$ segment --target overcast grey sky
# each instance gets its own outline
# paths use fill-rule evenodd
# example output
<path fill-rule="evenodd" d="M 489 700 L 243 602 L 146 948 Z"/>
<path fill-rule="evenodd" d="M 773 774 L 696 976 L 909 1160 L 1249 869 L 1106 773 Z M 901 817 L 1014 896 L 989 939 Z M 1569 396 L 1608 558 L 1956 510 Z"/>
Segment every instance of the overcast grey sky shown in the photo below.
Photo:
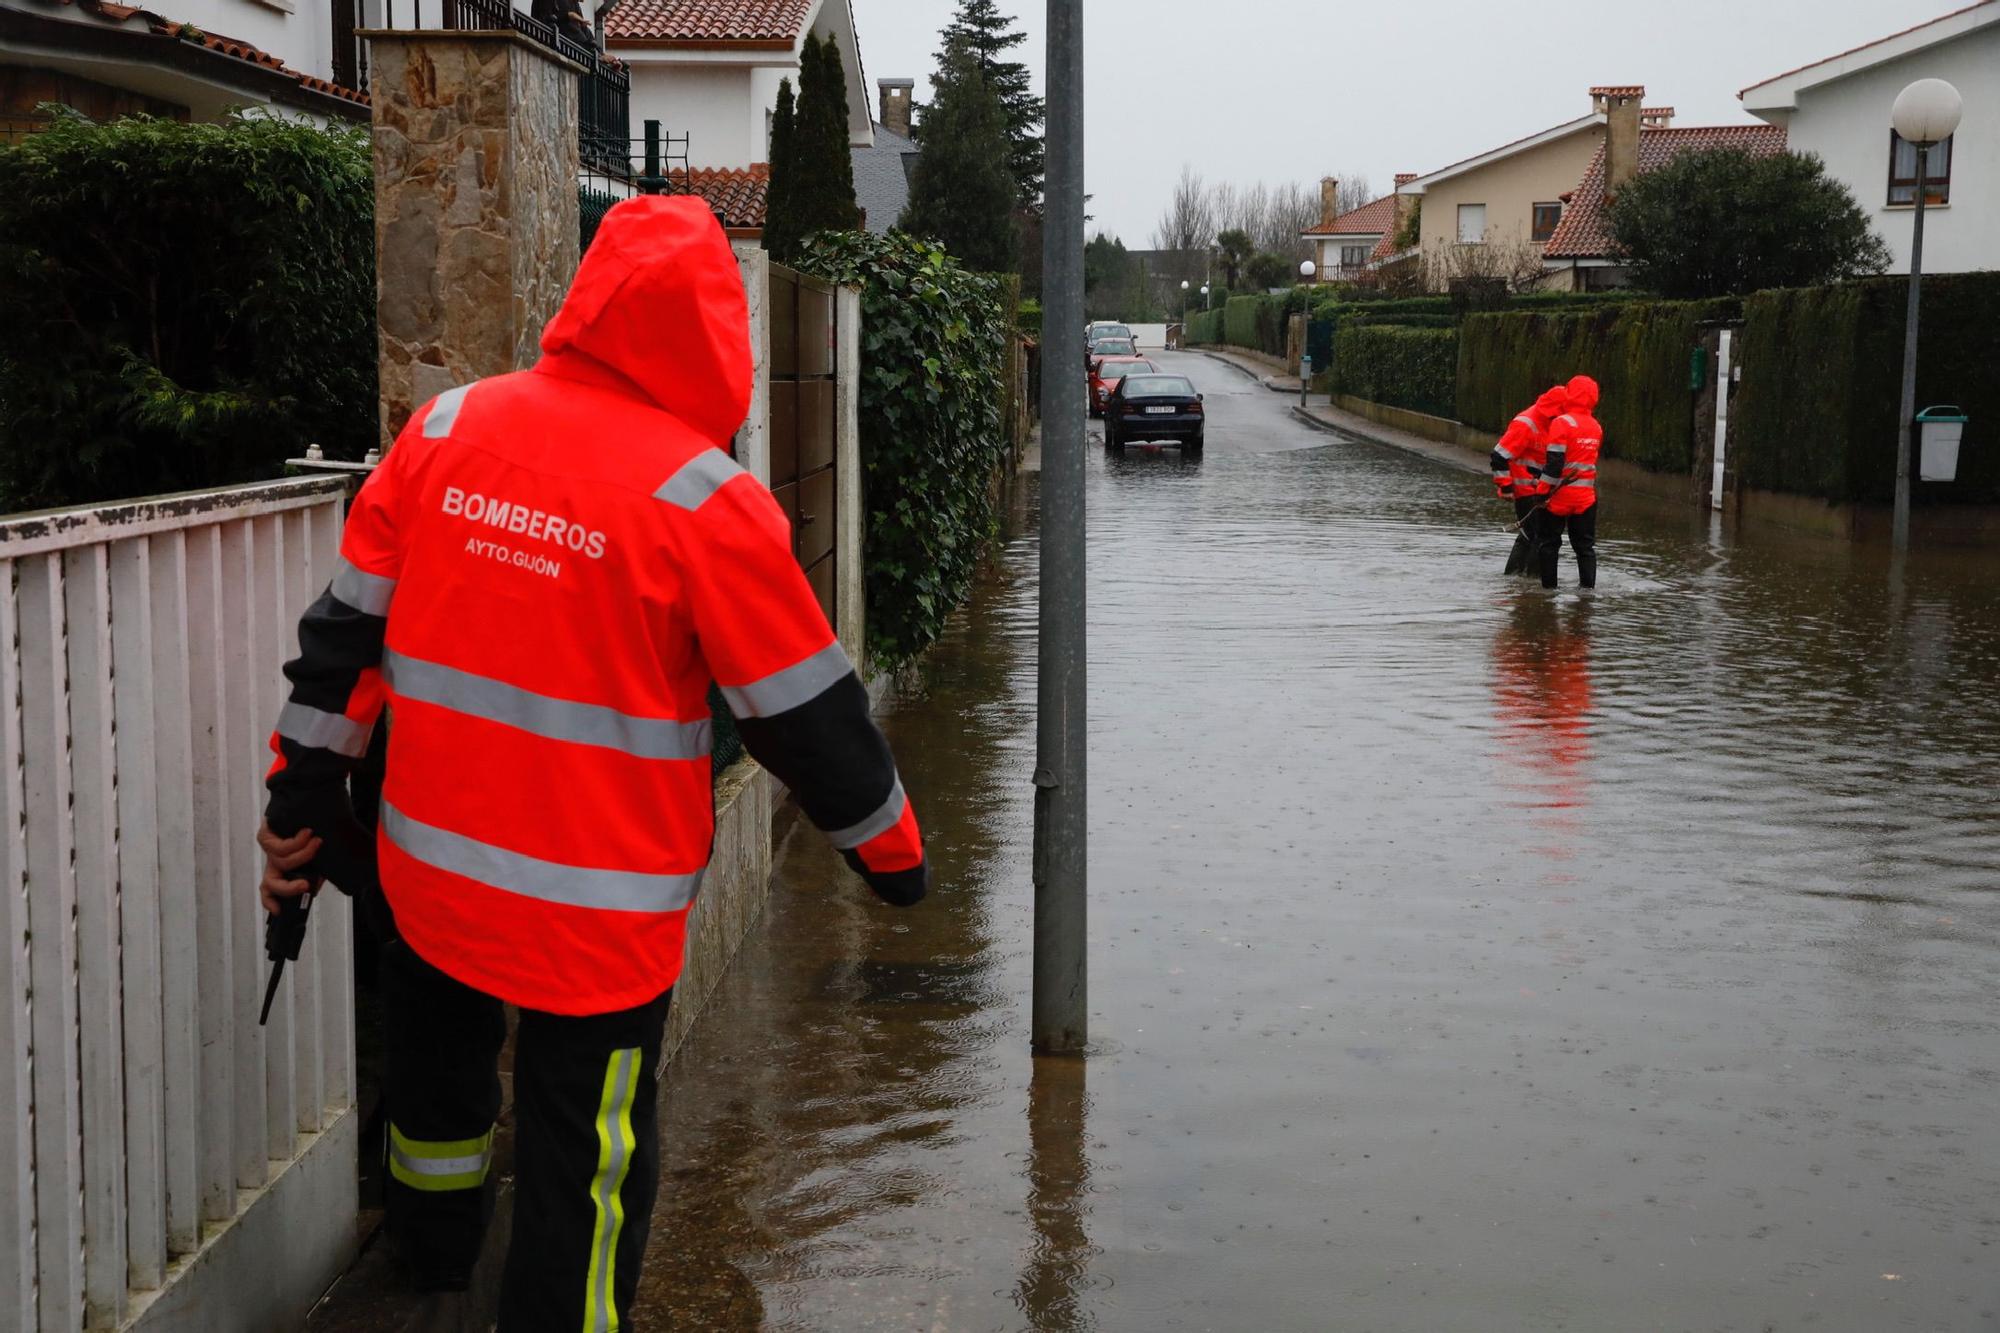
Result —
<path fill-rule="evenodd" d="M 1273 0 L 1099 0 L 1086 6 L 1086 174 L 1095 226 L 1145 248 L 1183 161 L 1207 177 L 1246 183 L 1360 173 L 1385 194 L 1396 171 L 1425 172 L 1587 113 L 1591 85 L 1643 83 L 1651 105 L 1673 105 L 1681 125 L 1753 123 L 1735 99 L 1740 88 L 1949 12 L 1970 0 L 1681 0 L 1671 5 L 1615 0 L 1542 0 L 1528 7 L 1477 0 L 1394 0 L 1372 5 L 1311 4 Z M 852 0 L 868 80 L 900 76 L 916 78 L 925 99 L 940 27 L 956 7 L 950 0 Z M 1040 84 L 1046 37 L 1041 0 L 1000 0 L 1000 9 L 1019 15 L 1030 40 L 1020 49 Z"/>

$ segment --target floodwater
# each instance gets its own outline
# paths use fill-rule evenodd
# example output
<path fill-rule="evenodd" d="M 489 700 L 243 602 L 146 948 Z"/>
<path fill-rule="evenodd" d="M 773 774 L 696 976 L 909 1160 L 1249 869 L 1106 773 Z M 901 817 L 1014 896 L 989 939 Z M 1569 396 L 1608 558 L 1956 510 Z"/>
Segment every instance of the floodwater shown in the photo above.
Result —
<path fill-rule="evenodd" d="M 1498 573 L 1508 545 L 1487 481 L 1429 460 L 1309 430 L 1239 371 L 1186 355 L 1212 411 L 1207 457 L 1090 458 L 1091 1059 L 1036 1061 L 1027 1053 L 1036 547 L 1028 522 L 888 727 L 929 837 L 939 890 L 908 913 L 877 906 L 806 827 L 786 842 L 766 927 L 749 941 L 671 1074 L 664 1110 L 666 1171 L 637 1328 L 815 1330 L 1956 1330 L 2000 1327 L 2000 587 L 1991 568 L 1919 562 L 1898 585 L 1876 555 L 1837 545 L 1725 539 L 1704 520 L 1605 499 L 1600 590 L 1549 595 Z"/>

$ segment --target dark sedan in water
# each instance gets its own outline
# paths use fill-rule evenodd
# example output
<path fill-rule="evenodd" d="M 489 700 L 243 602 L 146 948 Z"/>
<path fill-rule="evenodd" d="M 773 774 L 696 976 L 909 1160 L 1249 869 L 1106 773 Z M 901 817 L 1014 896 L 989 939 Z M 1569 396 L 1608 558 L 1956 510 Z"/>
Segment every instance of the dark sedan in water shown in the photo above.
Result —
<path fill-rule="evenodd" d="M 1119 381 L 1108 398 L 1104 409 L 1106 446 L 1115 449 L 1131 444 L 1170 441 L 1179 443 L 1186 454 L 1199 455 L 1204 448 L 1205 420 L 1203 398 L 1186 376 L 1167 374 L 1129 374 Z"/>

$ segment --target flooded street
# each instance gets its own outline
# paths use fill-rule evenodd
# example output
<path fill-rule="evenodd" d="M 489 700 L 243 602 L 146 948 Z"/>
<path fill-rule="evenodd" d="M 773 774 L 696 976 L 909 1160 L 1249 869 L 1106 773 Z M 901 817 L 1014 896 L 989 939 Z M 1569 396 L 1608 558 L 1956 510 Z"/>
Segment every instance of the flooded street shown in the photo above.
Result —
<path fill-rule="evenodd" d="M 880 907 L 808 827 L 786 841 L 770 905 L 668 1076 L 662 1190 L 636 1327 L 651 1330 L 1954 1330 L 2000 1328 L 2000 589 L 1993 570 L 1923 562 L 1895 589 L 1878 555 L 1832 544 L 1725 538 L 1689 514 L 1648 515 L 1607 487 L 1597 595 L 1578 595 L 1567 551 L 1558 595 L 1501 575 L 1503 512 L 1482 476 L 1309 428 L 1244 374 L 1201 356 L 1171 356 L 1209 396 L 1207 456 L 1090 454 L 1091 1060 L 1035 1062 L 1027 1053 L 1037 546 L 1028 522 L 887 725 L 928 836 L 939 888 L 908 913 Z"/>

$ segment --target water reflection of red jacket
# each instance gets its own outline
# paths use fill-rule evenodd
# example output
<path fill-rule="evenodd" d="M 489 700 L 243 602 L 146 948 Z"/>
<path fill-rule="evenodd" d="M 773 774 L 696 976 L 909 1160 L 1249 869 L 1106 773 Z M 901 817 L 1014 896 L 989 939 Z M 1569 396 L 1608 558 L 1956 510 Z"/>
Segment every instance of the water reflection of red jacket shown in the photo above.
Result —
<path fill-rule="evenodd" d="M 1592 756 L 1593 689 L 1587 603 L 1562 608 L 1542 597 L 1518 601 L 1493 642 L 1493 677 L 1501 761 L 1511 769 L 1502 788 L 1515 793 L 1514 805 L 1533 811 L 1538 823 L 1555 812 L 1556 845 L 1566 856 L 1574 846 L 1580 810 L 1588 804 L 1588 766 Z"/>

